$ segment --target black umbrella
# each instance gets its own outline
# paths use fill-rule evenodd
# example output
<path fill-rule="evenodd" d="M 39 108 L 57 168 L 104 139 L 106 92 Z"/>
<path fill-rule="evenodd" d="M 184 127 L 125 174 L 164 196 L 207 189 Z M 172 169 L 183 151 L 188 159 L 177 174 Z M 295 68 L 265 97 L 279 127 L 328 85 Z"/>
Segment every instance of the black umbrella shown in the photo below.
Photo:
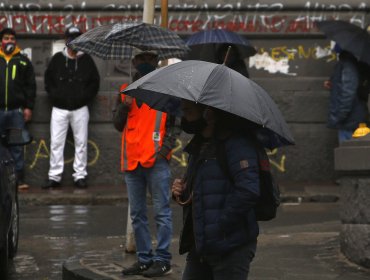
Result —
<path fill-rule="evenodd" d="M 217 59 L 215 56 L 219 48 L 225 45 L 230 46 L 234 46 L 237 50 L 241 59 L 245 58 L 256 54 L 256 50 L 250 43 L 247 39 L 234 32 L 223 29 L 211 29 L 197 32 L 191 36 L 186 40 L 186 44 L 193 50 L 189 53 L 188 58 L 192 59 L 196 59 L 205 60 L 211 62 L 215 62 L 206 59 Z"/>
<path fill-rule="evenodd" d="M 337 20 L 339 21 L 327 21 L 317 22 L 318 27 L 330 40 L 337 42 L 342 49 L 347 51 L 354 55 L 358 60 L 366 63 L 370 65 L 370 36 L 366 30 L 348 22 Z"/>
<path fill-rule="evenodd" d="M 294 140 L 286 123 L 279 109 L 267 92 L 254 82 L 243 76 L 237 72 L 223 65 L 200 61 L 189 60 L 170 65 L 156 70 L 146 75 L 129 86 L 123 92 L 145 102 L 154 109 L 172 114 L 179 114 L 179 105 L 181 98 L 189 100 L 209 106 L 220 109 L 253 122 L 261 126 L 258 134 L 259 138 L 266 147 L 271 148 L 287 145 L 294 144 Z"/>

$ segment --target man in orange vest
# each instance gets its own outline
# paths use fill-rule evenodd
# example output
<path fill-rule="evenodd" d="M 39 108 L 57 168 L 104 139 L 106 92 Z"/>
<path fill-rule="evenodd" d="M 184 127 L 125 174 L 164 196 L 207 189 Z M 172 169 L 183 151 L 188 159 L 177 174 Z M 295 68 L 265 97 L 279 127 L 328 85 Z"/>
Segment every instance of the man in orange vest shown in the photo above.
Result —
<path fill-rule="evenodd" d="M 138 261 L 130 267 L 123 269 L 123 275 L 143 275 L 147 277 L 157 277 L 171 273 L 171 255 L 169 251 L 172 235 L 172 212 L 170 206 L 170 188 L 171 174 L 169 164 L 172 150 L 175 145 L 176 139 L 181 130 L 175 124 L 176 119 L 162 112 L 152 109 L 145 104 L 126 95 L 123 101 L 127 110 L 127 120 L 122 135 L 121 169 L 125 172 L 125 178 L 130 206 L 132 225 L 134 231 Z M 156 69 L 158 62 L 158 55 L 153 51 L 137 52 L 132 61 L 133 65 L 138 72 L 134 78 L 139 78 Z M 153 204 L 154 216 L 157 232 L 156 236 L 157 246 L 153 253 L 152 248 L 152 242 L 148 224 L 146 198 L 147 189 L 150 192 Z"/>

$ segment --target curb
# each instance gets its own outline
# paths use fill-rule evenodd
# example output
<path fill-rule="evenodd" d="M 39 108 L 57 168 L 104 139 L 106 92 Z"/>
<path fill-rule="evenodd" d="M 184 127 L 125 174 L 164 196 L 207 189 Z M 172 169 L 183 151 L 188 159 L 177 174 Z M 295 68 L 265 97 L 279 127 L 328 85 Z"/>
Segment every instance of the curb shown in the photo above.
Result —
<path fill-rule="evenodd" d="M 111 280 L 114 278 L 106 277 L 102 276 L 91 271 L 81 266 L 78 260 L 74 261 L 69 261 L 63 264 L 62 273 L 62 279 L 65 280 Z"/>
<path fill-rule="evenodd" d="M 125 203 L 128 201 L 127 195 L 123 194 L 93 194 L 89 193 L 79 194 L 72 193 L 54 194 L 22 194 L 20 193 L 18 198 L 20 205 L 24 206 L 59 205 L 115 205 Z"/>
<path fill-rule="evenodd" d="M 46 194 L 40 193 L 35 193 L 29 194 L 23 193 L 19 193 L 19 203 L 21 206 L 64 205 L 113 205 L 124 204 L 128 202 L 127 194 L 123 193 L 121 194 L 83 193 L 50 193 Z M 298 193 L 294 194 L 285 194 L 281 195 L 281 203 L 329 203 L 333 203 L 339 201 L 339 195 L 331 194 L 313 194 Z"/>

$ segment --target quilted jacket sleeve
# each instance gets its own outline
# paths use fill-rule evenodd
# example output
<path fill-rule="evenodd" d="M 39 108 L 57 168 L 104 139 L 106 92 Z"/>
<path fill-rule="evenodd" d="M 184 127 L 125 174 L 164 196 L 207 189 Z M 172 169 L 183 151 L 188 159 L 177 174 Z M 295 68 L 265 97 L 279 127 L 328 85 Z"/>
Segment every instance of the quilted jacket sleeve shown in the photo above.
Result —
<path fill-rule="evenodd" d="M 256 205 L 260 193 L 259 188 L 259 173 L 257 153 L 253 145 L 249 142 L 242 138 L 232 138 L 226 142 L 226 149 L 227 161 L 231 175 L 233 179 L 233 190 L 231 194 L 225 202 L 224 210 L 220 218 L 221 227 L 227 232 L 227 228 L 232 228 L 232 224 L 240 222 L 241 217 L 246 217 L 248 212 Z"/>

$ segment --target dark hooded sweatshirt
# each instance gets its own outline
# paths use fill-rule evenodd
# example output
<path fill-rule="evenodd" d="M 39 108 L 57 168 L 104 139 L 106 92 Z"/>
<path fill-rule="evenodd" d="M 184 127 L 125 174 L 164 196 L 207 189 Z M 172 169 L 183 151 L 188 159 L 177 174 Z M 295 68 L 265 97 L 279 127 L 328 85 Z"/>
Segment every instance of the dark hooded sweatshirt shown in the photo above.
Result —
<path fill-rule="evenodd" d="M 45 73 L 45 88 L 51 100 L 53 106 L 61 109 L 70 110 L 75 110 L 87 105 L 97 95 L 99 88 L 99 74 L 96 66 L 91 56 L 87 54 L 83 54 L 74 59 L 69 58 L 65 51 L 56 53 L 52 58 Z"/>

